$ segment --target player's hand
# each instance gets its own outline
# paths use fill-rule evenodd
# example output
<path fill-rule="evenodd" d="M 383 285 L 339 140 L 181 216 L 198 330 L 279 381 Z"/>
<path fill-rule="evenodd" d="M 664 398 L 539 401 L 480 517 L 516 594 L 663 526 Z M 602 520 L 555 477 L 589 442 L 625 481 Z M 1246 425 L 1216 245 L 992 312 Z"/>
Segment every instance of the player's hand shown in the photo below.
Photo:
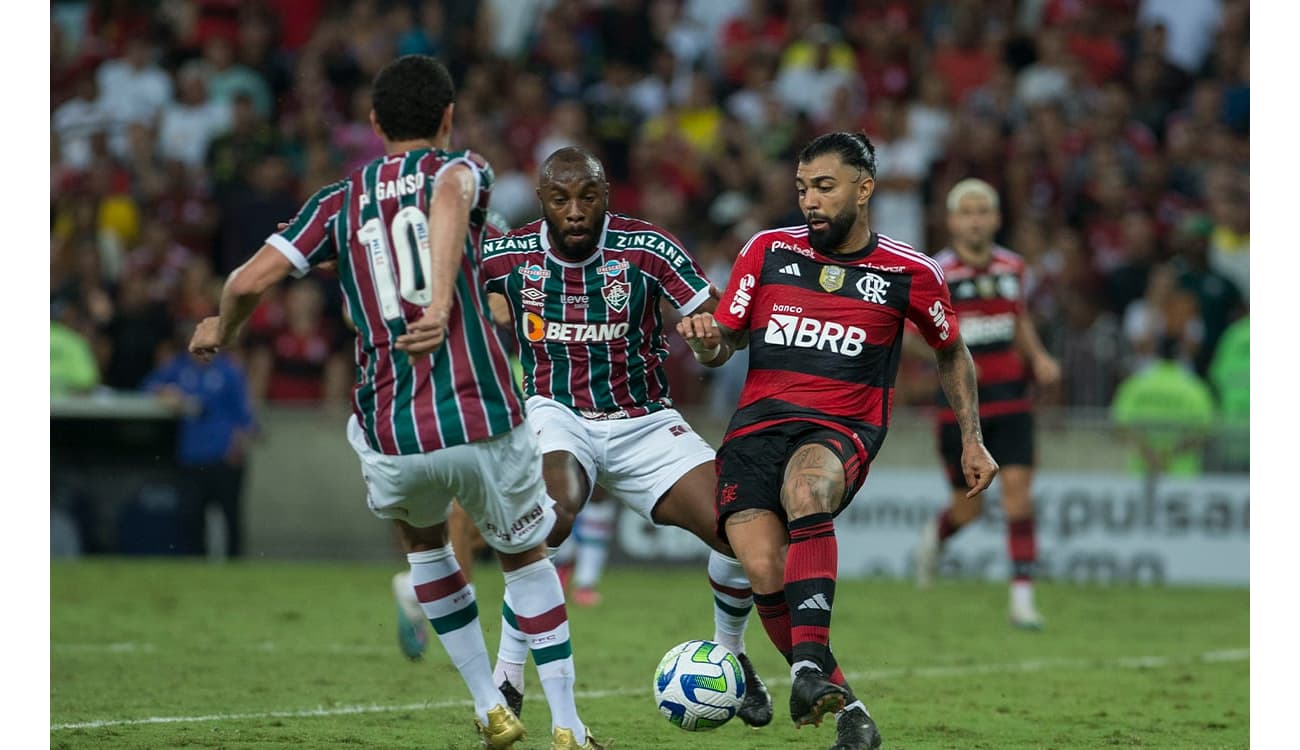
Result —
<path fill-rule="evenodd" d="M 419 319 L 407 325 L 407 332 L 396 339 L 395 348 L 412 356 L 420 356 L 430 354 L 442 344 L 446 337 L 449 312 L 428 308 Z"/>
<path fill-rule="evenodd" d="M 999 471 L 999 466 L 982 443 L 967 443 L 963 448 L 961 462 L 964 476 L 968 485 L 971 489 L 966 493 L 966 498 L 972 498 L 988 488 Z"/>
<path fill-rule="evenodd" d="M 710 284 L 709 291 L 709 297 L 716 301 L 721 301 L 722 292 L 714 285 Z"/>
<path fill-rule="evenodd" d="M 188 347 L 190 353 L 204 361 L 210 361 L 225 343 L 220 338 L 220 319 L 217 315 L 203 319 L 197 326 Z"/>
<path fill-rule="evenodd" d="M 1033 360 L 1032 367 L 1034 376 L 1037 383 L 1044 386 L 1049 386 L 1054 385 L 1060 380 L 1061 372 L 1059 365 L 1056 360 L 1049 355 L 1044 354 Z"/>
<path fill-rule="evenodd" d="M 695 351 L 709 351 L 721 345 L 722 341 L 722 334 L 712 314 L 707 312 L 703 312 L 684 317 L 676 324 L 677 331 Z"/>

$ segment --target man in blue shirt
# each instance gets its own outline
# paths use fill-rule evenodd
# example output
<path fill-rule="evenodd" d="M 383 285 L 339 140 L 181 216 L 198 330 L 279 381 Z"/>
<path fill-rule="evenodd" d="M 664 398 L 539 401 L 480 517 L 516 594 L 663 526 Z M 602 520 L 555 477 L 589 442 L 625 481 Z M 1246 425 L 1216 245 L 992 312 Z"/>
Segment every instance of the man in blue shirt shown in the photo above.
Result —
<path fill-rule="evenodd" d="M 246 440 L 254 427 L 246 378 L 238 365 L 225 354 L 218 355 L 209 362 L 202 362 L 182 349 L 148 375 L 141 388 L 153 392 L 183 414 L 177 441 L 177 460 L 193 480 L 194 491 L 202 510 L 214 504 L 221 509 L 226 525 L 226 554 L 230 557 L 241 556 L 243 548 L 242 517 L 240 497 L 243 484 Z M 186 401 L 195 409 L 186 414 Z"/>

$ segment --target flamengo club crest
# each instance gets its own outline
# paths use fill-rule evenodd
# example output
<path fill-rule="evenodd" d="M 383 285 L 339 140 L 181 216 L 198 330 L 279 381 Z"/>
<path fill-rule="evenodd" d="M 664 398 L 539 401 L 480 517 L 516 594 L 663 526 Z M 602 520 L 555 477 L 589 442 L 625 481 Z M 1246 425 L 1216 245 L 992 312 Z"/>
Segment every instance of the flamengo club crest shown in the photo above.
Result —
<path fill-rule="evenodd" d="M 824 266 L 819 277 L 819 283 L 824 290 L 832 293 L 842 288 L 846 275 L 845 268 L 838 266 Z"/>
<path fill-rule="evenodd" d="M 602 294 L 607 304 L 610 309 L 620 313 L 625 310 L 630 294 L 630 285 L 625 282 L 615 280 L 611 282 L 603 287 Z"/>

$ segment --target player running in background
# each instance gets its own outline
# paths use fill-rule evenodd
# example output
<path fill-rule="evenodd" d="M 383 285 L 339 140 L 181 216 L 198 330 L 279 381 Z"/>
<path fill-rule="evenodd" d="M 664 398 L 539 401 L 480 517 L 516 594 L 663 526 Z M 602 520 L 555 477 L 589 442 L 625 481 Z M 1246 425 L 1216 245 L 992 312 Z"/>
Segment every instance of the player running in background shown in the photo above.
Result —
<path fill-rule="evenodd" d="M 453 85 L 447 70 L 430 56 L 407 55 L 389 64 L 374 78 L 371 121 L 387 153 L 312 196 L 286 230 L 277 233 L 225 282 L 218 315 L 200 322 L 189 348 L 204 358 L 231 344 L 266 290 L 289 275 L 303 276 L 315 265 L 335 259 L 345 306 L 357 326 L 355 387 L 347 437 L 360 458 L 372 512 L 397 523 L 422 607 L 472 694 L 477 727 L 487 748 L 512 748 L 525 732 L 493 681 L 476 603 L 447 542 L 445 522 L 450 497 L 457 496 L 498 553 L 512 599 L 531 636 L 548 639 L 548 653 L 565 652 L 538 669 L 552 711 L 553 749 L 595 747 L 575 707 L 573 667 L 562 590 L 543 543 L 554 517 L 539 474 L 540 452 L 525 419 L 504 350 L 490 328 L 476 265 L 493 178 L 490 166 L 471 152 L 448 153 L 453 113 Z"/>
<path fill-rule="evenodd" d="M 685 317 L 677 327 L 703 365 L 720 366 L 740 347 L 750 347 L 748 377 L 717 458 L 719 530 L 745 565 L 768 636 L 791 665 L 791 716 L 796 726 L 820 722 L 825 713 L 838 712 L 836 750 L 879 748 L 882 739 L 864 704 L 853 695 L 830 649 L 830 630 L 838 560 L 834 518 L 855 496 L 885 438 L 906 319 L 915 322 L 935 352 L 942 384 L 957 414 L 963 441 L 962 467 L 972 496 L 989 486 L 998 467 L 981 442 L 974 366 L 957 326 L 940 266 L 925 255 L 870 229 L 867 204 L 874 189 L 875 150 L 864 135 L 834 131 L 815 138 L 801 151 L 794 183 L 807 224 L 758 232 L 742 249 L 715 314 L 699 313 Z"/>
<path fill-rule="evenodd" d="M 718 540 L 714 519 L 714 451 L 673 409 L 663 363 L 668 355 L 659 306 L 663 297 L 684 314 L 714 310 L 718 301 L 698 264 L 671 234 L 648 222 L 608 212 L 608 186 L 601 162 L 581 148 L 565 147 L 551 154 L 540 167 L 537 191 L 544 217 L 485 244 L 482 268 L 488 291 L 505 297 L 512 311 L 523 366 L 529 425 L 540 435 L 548 493 L 556 502 L 557 521 L 547 543 L 556 547 L 568 537 L 576 517 L 599 483 L 631 509 L 656 524 L 687 528 L 712 548 L 707 569 L 714 593 L 715 640 L 739 656 L 748 690 L 738 714 L 750 726 L 762 726 L 771 721 L 771 700 L 744 649 L 744 632 L 753 602 L 748 579 L 728 546 Z M 509 698 L 521 690 L 526 650 L 512 592 L 507 592 L 495 679 Z M 541 665 L 542 652 L 533 650 L 534 660 Z"/>
<path fill-rule="evenodd" d="M 1059 381 L 1060 367 L 1045 349 L 1026 310 L 1024 298 L 1024 263 L 1020 256 L 993 242 L 1000 225 L 999 200 L 994 187 L 979 179 L 968 179 L 958 182 L 947 195 L 948 224 L 952 244 L 934 256 L 943 269 L 954 309 L 960 318 L 963 338 L 972 353 L 978 378 L 980 423 L 986 445 L 1000 466 L 999 481 L 1008 534 L 1007 543 L 1011 563 L 1010 622 L 1019 628 L 1038 629 L 1044 624 L 1034 604 L 1032 581 L 1036 556 L 1034 509 L 1031 494 L 1034 460 L 1032 405 L 1028 391 L 1029 376 L 1045 387 Z M 938 393 L 938 448 L 953 489 L 948 506 L 926 525 L 915 553 L 917 583 L 925 588 L 932 583 L 945 541 L 981 514 L 984 494 L 969 496 L 962 470 L 962 435 L 952 408 L 942 392 Z"/>

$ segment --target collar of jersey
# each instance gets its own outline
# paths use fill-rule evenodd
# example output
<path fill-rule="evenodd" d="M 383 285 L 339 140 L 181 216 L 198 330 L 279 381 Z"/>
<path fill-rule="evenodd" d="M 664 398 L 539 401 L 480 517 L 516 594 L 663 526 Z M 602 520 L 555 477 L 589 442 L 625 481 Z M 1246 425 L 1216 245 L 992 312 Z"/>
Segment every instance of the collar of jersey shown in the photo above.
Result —
<path fill-rule="evenodd" d="M 608 211 L 604 217 L 598 241 L 596 245 L 596 251 L 586 260 L 579 262 L 567 261 L 552 251 L 549 241 L 549 227 L 544 217 L 540 230 L 540 242 L 542 248 L 550 260 L 563 267 L 578 268 L 587 266 L 601 258 L 606 247 L 607 234 L 610 216 Z"/>

